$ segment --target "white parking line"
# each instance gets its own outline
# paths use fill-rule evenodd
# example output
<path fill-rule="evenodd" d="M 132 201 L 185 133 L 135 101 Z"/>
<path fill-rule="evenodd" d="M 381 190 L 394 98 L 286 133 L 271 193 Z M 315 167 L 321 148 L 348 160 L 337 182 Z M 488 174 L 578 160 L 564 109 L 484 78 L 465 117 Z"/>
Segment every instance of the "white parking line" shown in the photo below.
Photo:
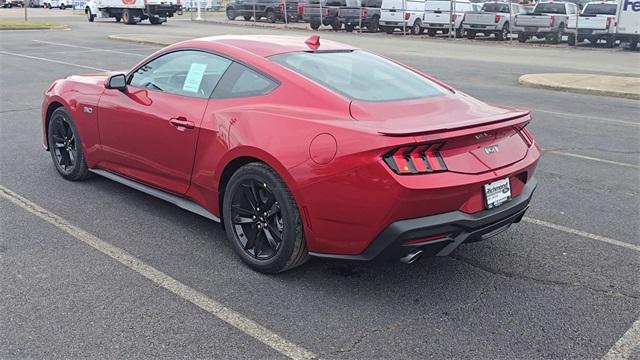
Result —
<path fill-rule="evenodd" d="M 546 110 L 540 110 L 536 109 L 534 112 L 548 113 L 549 114 L 556 115 L 564 117 L 575 118 L 582 120 L 583 119 L 589 119 L 604 122 L 608 122 L 627 125 L 631 126 L 640 127 L 640 123 L 636 122 L 632 122 L 623 120 L 606 118 L 588 115 L 582 114 L 577 114 L 558 112 Z"/>
<path fill-rule="evenodd" d="M 66 47 L 82 49 L 88 50 L 108 52 L 114 53 L 134 56 L 141 57 L 146 57 L 146 55 L 137 54 L 133 53 L 115 50 L 107 49 L 103 49 L 83 46 L 61 43 L 39 40 L 31 40 L 34 42 L 42 43 L 52 45 Z M 148 49 L 152 49 L 154 48 L 150 48 Z"/>
<path fill-rule="evenodd" d="M 640 319 L 637 319 L 628 330 L 611 348 L 603 357 L 603 360 L 621 360 L 630 359 L 633 352 L 636 351 L 640 351 Z"/>
<path fill-rule="evenodd" d="M 571 228 L 541 220 L 536 219 L 527 217 L 524 217 L 522 220 L 526 222 L 549 228 L 563 232 L 572 234 L 580 236 L 586 238 L 630 249 L 635 251 L 640 252 L 640 246 L 609 238 L 602 236 Z"/>
<path fill-rule="evenodd" d="M 108 256 L 163 288 L 173 293 L 180 298 L 188 301 L 248 335 L 290 358 L 295 359 L 314 359 L 318 356 L 304 348 L 289 341 L 257 323 L 230 309 L 200 292 L 180 282 L 166 274 L 147 264 L 123 250 L 104 241 L 73 225 L 64 219 L 44 209 L 25 198 L 0 185 L 0 196 L 51 224 L 89 246 Z"/>
<path fill-rule="evenodd" d="M 106 69 L 98 68 L 89 66 L 71 63 L 62 61 L 45 58 L 15 53 L 4 51 L 0 51 L 0 54 L 14 56 L 31 59 L 43 61 L 60 64 L 71 66 L 88 69 L 104 72 L 102 71 L 109 71 Z"/>
<path fill-rule="evenodd" d="M 552 150 L 548 150 L 544 152 L 565 156 L 577 158 L 604 163 L 638 169 L 640 169 L 640 166 L 638 165 L 626 163 L 603 159 L 588 156 L 577 154 L 567 152 Z"/>

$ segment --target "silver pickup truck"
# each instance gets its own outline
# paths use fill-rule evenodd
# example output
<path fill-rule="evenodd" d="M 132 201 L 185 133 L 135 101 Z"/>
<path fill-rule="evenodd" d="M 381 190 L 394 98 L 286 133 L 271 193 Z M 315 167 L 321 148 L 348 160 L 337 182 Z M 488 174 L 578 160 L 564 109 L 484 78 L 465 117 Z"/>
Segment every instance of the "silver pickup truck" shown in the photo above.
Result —
<path fill-rule="evenodd" d="M 534 8 L 532 13 L 524 14 L 519 14 L 515 17 L 513 31 L 518 34 L 518 41 L 523 43 L 532 37 L 543 38 L 548 42 L 557 44 L 561 41 L 565 31 L 565 26 L 571 21 L 575 22 L 578 12 L 578 8 L 576 4 L 567 2 L 557 2 L 552 1 L 538 3 Z"/>
<path fill-rule="evenodd" d="M 338 15 L 339 21 L 344 24 L 344 27 L 347 32 L 352 32 L 357 27 L 361 28 L 361 31 L 364 27 L 369 32 L 377 32 L 379 27 L 379 23 L 381 11 L 380 9 L 382 0 L 347 0 L 347 7 L 340 7 Z"/>
<path fill-rule="evenodd" d="M 605 40 L 605 46 L 610 48 L 615 46 L 616 38 L 616 13 L 618 4 L 614 1 L 599 1 L 595 2 L 590 2 L 586 4 L 576 22 L 569 22 L 567 28 L 567 32 L 571 32 L 568 41 L 569 45 L 575 45 L 576 35 L 578 42 L 582 42 L 586 39 L 590 44 L 594 45 L 600 40 Z"/>
<path fill-rule="evenodd" d="M 494 34 L 498 40 L 504 40 L 509 38 L 511 22 L 517 14 L 527 14 L 526 9 L 521 5 L 513 3 L 510 12 L 509 3 L 501 2 L 495 2 L 485 2 L 480 11 L 474 12 L 469 12 L 465 13 L 462 25 L 468 39 L 474 39 L 479 32 L 485 36 Z"/>

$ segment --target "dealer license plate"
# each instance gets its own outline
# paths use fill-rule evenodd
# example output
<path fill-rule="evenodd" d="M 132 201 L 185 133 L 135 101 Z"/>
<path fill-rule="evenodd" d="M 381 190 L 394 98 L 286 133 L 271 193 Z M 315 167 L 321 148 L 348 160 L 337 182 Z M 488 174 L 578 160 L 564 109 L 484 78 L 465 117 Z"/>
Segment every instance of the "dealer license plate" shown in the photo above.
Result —
<path fill-rule="evenodd" d="M 485 205 L 487 209 L 491 209 L 501 205 L 506 202 L 510 201 L 512 199 L 511 195 L 511 191 L 509 177 L 504 179 L 498 180 L 488 184 L 484 184 L 485 201 Z"/>
<path fill-rule="evenodd" d="M 537 27 L 525 27 L 525 31 L 530 32 L 535 32 L 537 31 Z"/>

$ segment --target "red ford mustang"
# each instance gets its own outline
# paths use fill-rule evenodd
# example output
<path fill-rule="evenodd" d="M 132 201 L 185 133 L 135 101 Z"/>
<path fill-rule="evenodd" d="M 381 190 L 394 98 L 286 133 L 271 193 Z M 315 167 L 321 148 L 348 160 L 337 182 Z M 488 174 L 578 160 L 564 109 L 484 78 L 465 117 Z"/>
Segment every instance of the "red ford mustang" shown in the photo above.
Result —
<path fill-rule="evenodd" d="M 537 184 L 533 174 L 541 151 L 525 127 L 532 120 L 529 111 L 483 103 L 422 73 L 382 57 L 343 44 L 312 38 L 264 36 L 226 36 L 197 39 L 174 44 L 149 56 L 128 72 L 74 76 L 54 82 L 46 91 L 42 112 L 45 149 L 50 151 L 56 169 L 67 180 L 83 180 L 93 172 L 223 223 L 231 245 L 244 262 L 257 271 L 276 273 L 302 264 L 311 256 L 366 260 L 392 256 L 410 263 L 423 253 L 447 255 L 464 242 L 481 240 L 497 234 L 522 218 Z"/>

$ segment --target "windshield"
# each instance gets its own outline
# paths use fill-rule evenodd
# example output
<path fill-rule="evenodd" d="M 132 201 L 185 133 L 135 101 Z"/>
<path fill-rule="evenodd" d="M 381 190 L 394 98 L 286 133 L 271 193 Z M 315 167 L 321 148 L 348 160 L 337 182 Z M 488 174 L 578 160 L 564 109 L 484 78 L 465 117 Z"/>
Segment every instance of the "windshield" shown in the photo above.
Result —
<path fill-rule="evenodd" d="M 272 60 L 310 79 L 351 99 L 369 101 L 392 101 L 439 96 L 445 94 L 447 90 L 424 77 L 387 59 L 362 51 L 342 51 L 340 52 L 300 52 L 280 54 L 271 57 Z"/>
<path fill-rule="evenodd" d="M 507 13 L 509 12 L 507 4 L 497 3 L 487 3 L 483 5 L 482 11 L 487 12 L 496 12 Z"/>
<path fill-rule="evenodd" d="M 617 4 L 588 4 L 583 11 L 583 15 L 616 15 Z"/>
<path fill-rule="evenodd" d="M 535 8 L 534 12 L 537 13 L 563 14 L 565 14 L 565 5 L 561 3 L 539 3 Z"/>

